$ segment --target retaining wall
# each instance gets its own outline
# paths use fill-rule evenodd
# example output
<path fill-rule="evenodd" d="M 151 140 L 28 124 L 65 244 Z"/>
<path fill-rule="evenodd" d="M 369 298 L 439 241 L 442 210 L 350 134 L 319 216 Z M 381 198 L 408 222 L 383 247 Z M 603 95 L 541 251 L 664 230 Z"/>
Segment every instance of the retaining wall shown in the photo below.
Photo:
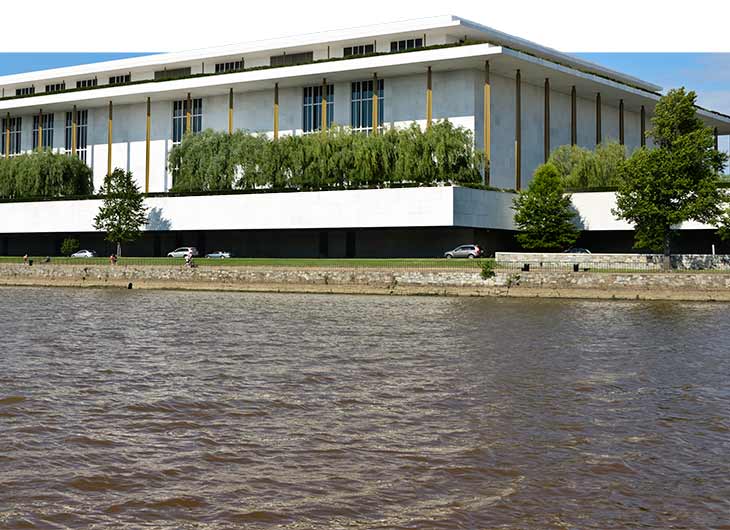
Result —
<path fill-rule="evenodd" d="M 642 270 L 658 270 L 662 269 L 663 255 L 659 254 L 600 254 L 554 253 L 497 252 L 495 256 L 497 262 L 501 264 L 514 265 L 529 264 L 533 267 L 552 267 L 565 264 L 567 268 L 577 263 L 581 268 L 590 267 L 603 269 L 618 268 Z M 672 268 L 680 270 L 706 270 L 710 269 L 723 270 L 730 270 L 730 255 L 677 254 L 670 256 Z"/>
<path fill-rule="evenodd" d="M 17 264 L 0 264 L 0 285 L 91 287 L 135 288 L 160 289 L 221 290 L 279 292 L 450 295 L 622 299 L 711 300 L 730 301 L 730 274 L 681 272 L 667 273 L 611 273 L 555 271 L 551 272 L 497 272 L 494 278 L 483 280 L 478 271 L 434 270 L 325 269 L 319 268 L 204 266 L 193 269 L 176 266 L 96 266 L 39 264 L 32 266 Z"/>

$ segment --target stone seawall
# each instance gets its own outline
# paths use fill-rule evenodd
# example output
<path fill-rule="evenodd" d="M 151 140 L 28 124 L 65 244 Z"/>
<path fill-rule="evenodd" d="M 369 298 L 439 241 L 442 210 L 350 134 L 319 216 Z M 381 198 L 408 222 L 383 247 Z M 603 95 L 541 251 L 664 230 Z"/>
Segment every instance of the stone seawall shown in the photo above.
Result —
<path fill-rule="evenodd" d="M 192 269 L 176 266 L 100 266 L 40 264 L 30 266 L 19 264 L 0 264 L 0 285 L 31 286 L 103 287 L 120 288 L 169 289 L 281 292 L 487 296 L 628 299 L 704 300 L 730 301 L 730 273 L 609 273 L 552 271 L 548 272 L 497 272 L 494 278 L 484 280 L 476 270 L 346 269 L 271 267 L 203 266 Z"/>

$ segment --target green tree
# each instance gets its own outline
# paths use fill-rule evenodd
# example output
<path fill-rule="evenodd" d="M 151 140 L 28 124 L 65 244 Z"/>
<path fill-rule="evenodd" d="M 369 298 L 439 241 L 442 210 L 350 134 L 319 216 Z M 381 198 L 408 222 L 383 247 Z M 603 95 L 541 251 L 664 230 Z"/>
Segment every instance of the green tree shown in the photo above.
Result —
<path fill-rule="evenodd" d="M 577 240 L 579 232 L 572 221 L 576 214 L 571 205 L 570 195 L 566 195 L 557 170 L 554 165 L 547 163 L 537 168 L 534 177 L 526 191 L 519 194 L 512 203 L 515 211 L 514 221 L 521 233 L 516 236 L 519 243 L 526 249 L 547 250 L 558 250 L 571 246 Z"/>
<path fill-rule="evenodd" d="M 139 238 L 141 234 L 141 229 L 147 221 L 144 198 L 131 173 L 118 168 L 105 177 L 104 184 L 99 193 L 103 196 L 103 202 L 94 220 L 95 229 L 106 232 L 106 240 L 117 244 L 117 255 L 121 257 L 121 244 L 133 241 Z"/>
<path fill-rule="evenodd" d="M 635 225 L 635 247 L 670 254 L 672 235 L 680 224 L 690 220 L 715 225 L 722 224 L 724 216 L 723 205 L 727 198 L 725 192 L 718 187 L 719 177 L 727 157 L 715 149 L 713 133 L 696 115 L 696 93 L 682 89 L 672 90 L 658 101 L 652 123 L 653 127 L 649 134 L 657 146 L 653 149 L 643 148 L 635 152 L 622 166 L 622 182 L 619 187 L 614 215 Z M 669 267 L 669 259 L 664 262 Z"/>

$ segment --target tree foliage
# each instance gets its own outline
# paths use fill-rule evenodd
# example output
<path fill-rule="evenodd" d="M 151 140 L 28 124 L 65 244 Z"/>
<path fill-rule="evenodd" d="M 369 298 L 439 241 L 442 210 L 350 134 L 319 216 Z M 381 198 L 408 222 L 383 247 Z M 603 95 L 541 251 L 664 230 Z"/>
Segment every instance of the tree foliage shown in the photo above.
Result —
<path fill-rule="evenodd" d="M 173 191 L 212 191 L 261 188 L 312 190 L 366 188 L 405 184 L 412 185 L 433 185 L 439 183 L 481 183 L 480 171 L 483 154 L 474 150 L 472 133 L 445 120 L 436 123 L 424 132 L 415 124 L 405 129 L 391 129 L 376 135 L 353 133 L 348 129 L 335 127 L 321 133 L 283 137 L 276 141 L 240 130 L 232 134 L 208 130 L 196 135 L 188 135 L 170 154 L 169 167 L 173 177 Z"/>
<path fill-rule="evenodd" d="M 626 147 L 614 142 L 598 145 L 594 151 L 577 146 L 565 145 L 554 150 L 550 156 L 549 161 L 557 169 L 563 184 L 566 188 L 583 189 L 614 187 L 620 185 L 621 171 L 621 165 L 626 159 Z"/>
<path fill-rule="evenodd" d="M 103 202 L 94 220 L 95 229 L 106 232 L 106 240 L 117 244 L 117 254 L 121 256 L 121 243 L 131 242 L 139 238 L 141 234 L 141 229 L 147 221 L 146 210 L 144 199 L 131 173 L 118 168 L 105 177 L 104 184 L 99 193 L 103 196 Z"/>
<path fill-rule="evenodd" d="M 82 161 L 77 158 L 48 151 L 43 151 L 17 155 L 7 159 L 0 157 L 0 197 L 7 198 L 58 197 L 64 196 L 87 195 L 93 193 L 92 170 Z"/>
<path fill-rule="evenodd" d="M 571 205 L 570 195 L 566 195 L 558 170 L 552 163 L 546 163 L 537 169 L 527 191 L 520 193 L 513 203 L 513 208 L 515 212 L 514 221 L 520 232 L 516 237 L 520 244 L 526 249 L 547 250 L 561 250 L 574 244 L 579 234 L 578 230 L 572 221 L 576 214 Z"/>
<path fill-rule="evenodd" d="M 652 122 L 653 127 L 649 134 L 654 140 L 656 148 L 650 150 L 645 148 L 636 151 L 622 167 L 622 181 L 617 196 L 617 205 L 613 212 L 616 216 L 635 224 L 635 247 L 669 254 L 673 231 L 682 223 L 691 220 L 714 225 L 720 224 L 723 218 L 723 204 L 727 198 L 724 191 L 718 187 L 719 177 L 727 157 L 715 149 L 713 132 L 697 117 L 695 108 L 696 94 L 682 89 L 672 90 L 658 102 Z"/>

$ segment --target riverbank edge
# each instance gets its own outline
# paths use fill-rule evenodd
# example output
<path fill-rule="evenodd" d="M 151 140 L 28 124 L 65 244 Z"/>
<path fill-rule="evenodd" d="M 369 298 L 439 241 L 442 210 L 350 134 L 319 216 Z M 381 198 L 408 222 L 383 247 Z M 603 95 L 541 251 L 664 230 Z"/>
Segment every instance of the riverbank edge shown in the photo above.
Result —
<path fill-rule="evenodd" d="M 703 301 L 730 301 L 730 273 L 642 273 L 498 272 L 493 279 L 484 280 L 477 271 L 432 270 L 328 269 L 317 268 L 299 269 L 284 267 L 198 267 L 194 269 L 174 266 L 116 266 L 44 265 L 0 264 L 0 286 L 96 288 L 176 290 L 301 293 L 316 294 L 344 294 L 543 298 Z"/>

